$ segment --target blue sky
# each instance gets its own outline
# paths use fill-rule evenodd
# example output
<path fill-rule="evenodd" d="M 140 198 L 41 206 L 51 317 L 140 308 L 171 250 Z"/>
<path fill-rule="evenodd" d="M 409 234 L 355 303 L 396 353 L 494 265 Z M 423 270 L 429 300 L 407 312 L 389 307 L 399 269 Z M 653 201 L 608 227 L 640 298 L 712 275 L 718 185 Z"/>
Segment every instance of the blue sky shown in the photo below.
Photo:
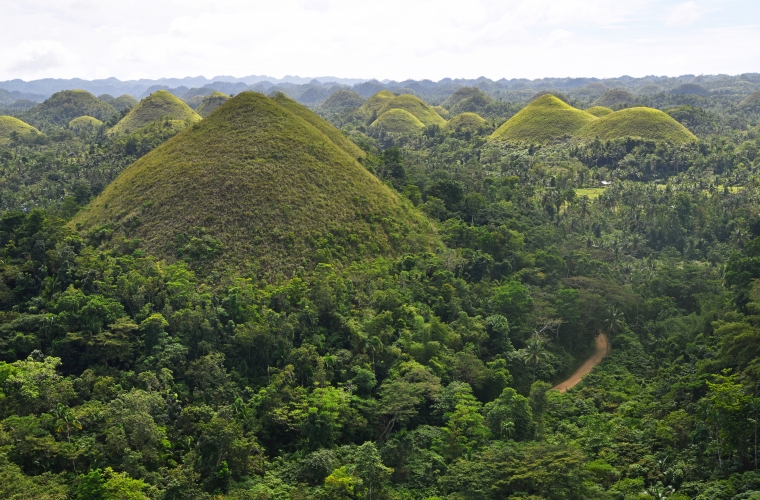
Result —
<path fill-rule="evenodd" d="M 405 79 L 457 77 L 522 78 L 593 76 L 597 77 L 760 72 L 760 0 L 705 0 L 673 1 L 635 0 L 386 0 L 382 2 L 355 0 L 151 0 L 0 0 L 3 29 L 0 33 L 0 79 L 56 77 L 104 78 L 112 76 L 122 79 L 167 77 L 265 74 L 277 77 L 286 75 Z"/>

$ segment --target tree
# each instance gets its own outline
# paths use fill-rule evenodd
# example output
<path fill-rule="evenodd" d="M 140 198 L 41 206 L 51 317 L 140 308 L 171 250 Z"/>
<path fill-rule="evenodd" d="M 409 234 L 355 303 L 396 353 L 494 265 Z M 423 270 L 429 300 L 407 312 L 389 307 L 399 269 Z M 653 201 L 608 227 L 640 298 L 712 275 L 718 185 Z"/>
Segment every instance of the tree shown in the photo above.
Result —
<path fill-rule="evenodd" d="M 71 443 L 71 433 L 72 429 L 82 430 L 82 426 L 78 419 L 74 415 L 71 409 L 61 403 L 58 403 L 56 408 L 52 412 L 55 419 L 55 430 L 57 433 L 66 432 L 67 442 Z"/>
<path fill-rule="evenodd" d="M 533 365 L 533 380 L 535 383 L 537 367 L 548 360 L 549 354 L 545 348 L 541 339 L 537 337 L 533 337 L 526 342 L 526 347 L 521 351 L 526 365 Z"/>
<path fill-rule="evenodd" d="M 608 308 L 606 316 L 603 321 L 604 327 L 607 333 L 613 335 L 619 332 L 623 328 L 624 322 L 624 315 L 621 310 L 619 312 L 616 306 L 612 306 Z"/>

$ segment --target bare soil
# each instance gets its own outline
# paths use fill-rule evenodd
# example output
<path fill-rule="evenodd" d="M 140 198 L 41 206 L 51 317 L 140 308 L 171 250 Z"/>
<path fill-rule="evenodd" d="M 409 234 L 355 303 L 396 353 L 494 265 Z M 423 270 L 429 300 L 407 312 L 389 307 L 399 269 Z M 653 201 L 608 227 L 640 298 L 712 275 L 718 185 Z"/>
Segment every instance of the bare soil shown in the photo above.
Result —
<path fill-rule="evenodd" d="M 568 379 L 553 387 L 553 389 L 558 390 L 563 393 L 577 385 L 582 380 L 584 376 L 591 372 L 594 367 L 601 363 L 602 359 L 610 353 L 611 347 L 606 334 L 602 333 L 596 338 L 595 351 Z"/>

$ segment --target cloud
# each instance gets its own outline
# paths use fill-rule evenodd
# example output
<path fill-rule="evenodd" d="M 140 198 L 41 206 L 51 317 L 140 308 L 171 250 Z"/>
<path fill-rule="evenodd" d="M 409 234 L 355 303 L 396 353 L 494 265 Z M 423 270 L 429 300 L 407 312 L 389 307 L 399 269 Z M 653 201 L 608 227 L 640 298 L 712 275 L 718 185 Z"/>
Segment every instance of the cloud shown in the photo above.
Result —
<path fill-rule="evenodd" d="M 7 68 L 11 71 L 26 74 L 33 74 L 43 72 L 55 68 L 64 66 L 73 59 L 72 55 L 61 42 L 52 40 L 32 40 L 25 41 L 8 50 L 4 51 L 3 57 L 7 62 Z"/>
<path fill-rule="evenodd" d="M 689 1 L 675 6 L 666 20 L 666 24 L 670 26 L 687 26 L 692 24 L 701 18 L 704 13 L 704 9 L 693 1 Z"/>

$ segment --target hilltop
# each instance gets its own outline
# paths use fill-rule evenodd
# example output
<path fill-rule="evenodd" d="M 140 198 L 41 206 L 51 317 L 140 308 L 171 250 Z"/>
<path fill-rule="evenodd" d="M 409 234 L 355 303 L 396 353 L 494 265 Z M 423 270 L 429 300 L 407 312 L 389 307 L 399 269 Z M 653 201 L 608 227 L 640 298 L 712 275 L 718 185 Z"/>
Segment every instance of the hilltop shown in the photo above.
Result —
<path fill-rule="evenodd" d="M 594 106 L 584 111 L 596 117 L 604 116 L 608 114 L 613 113 L 613 110 L 607 107 L 601 106 Z"/>
<path fill-rule="evenodd" d="M 94 129 L 103 125 L 102 121 L 90 116 L 81 116 L 74 119 L 69 122 L 69 128 L 76 130 Z"/>
<path fill-rule="evenodd" d="M 638 137 L 658 141 L 665 141 L 677 143 L 684 143 L 698 140 L 695 135 L 666 113 L 652 108 L 638 107 L 626 109 L 609 114 L 589 123 L 577 133 L 578 138 L 608 140 L 625 137 Z"/>
<path fill-rule="evenodd" d="M 208 116 L 231 98 L 229 96 L 217 91 L 216 91 L 211 94 L 203 98 L 199 106 L 195 110 L 197 114 L 204 118 Z"/>
<path fill-rule="evenodd" d="M 465 107 L 469 104 L 473 106 L 481 106 L 486 104 L 490 101 L 490 97 L 486 93 L 479 89 L 474 87 L 462 87 L 456 91 L 440 105 L 444 108 L 450 109 L 459 104 L 464 103 Z"/>
<path fill-rule="evenodd" d="M 571 106 L 553 95 L 547 94 L 539 97 L 529 104 L 506 122 L 491 135 L 492 139 L 512 141 L 521 141 L 533 143 L 541 143 L 565 136 L 573 136 L 585 125 L 595 120 L 594 116 Z"/>
<path fill-rule="evenodd" d="M 401 109 L 410 113 L 426 126 L 433 125 L 444 126 L 446 122 L 433 108 L 417 97 L 407 94 L 403 94 L 393 98 L 385 103 L 378 113 L 379 116 L 393 109 Z"/>
<path fill-rule="evenodd" d="M 390 133 L 407 134 L 414 134 L 420 132 L 425 126 L 419 119 L 406 110 L 400 109 L 392 109 L 379 116 L 371 125 L 373 127 L 379 130 Z"/>
<path fill-rule="evenodd" d="M 138 104 L 139 101 L 130 95 L 124 94 L 107 102 L 112 106 L 118 111 L 120 112 L 125 109 L 133 107 Z"/>
<path fill-rule="evenodd" d="M 388 90 L 381 90 L 372 96 L 363 103 L 359 109 L 359 111 L 368 116 L 375 114 L 377 116 L 382 108 L 397 96 Z"/>
<path fill-rule="evenodd" d="M 14 133 L 18 134 L 21 136 L 31 134 L 39 134 L 40 132 L 34 127 L 14 117 L 8 116 L 0 116 L 0 143 L 9 141 Z"/>
<path fill-rule="evenodd" d="M 608 91 L 602 96 L 594 102 L 595 107 L 598 106 L 610 108 L 617 108 L 631 104 L 636 102 L 636 96 L 628 91 L 621 89 L 613 89 Z"/>
<path fill-rule="evenodd" d="M 289 275 L 302 265 L 309 269 L 319 262 L 334 262 L 434 248 L 437 240 L 426 218 L 371 174 L 315 125 L 320 118 L 303 119 L 308 110 L 295 114 L 286 99 L 270 99 L 254 92 L 243 92 L 232 99 L 207 118 L 177 135 L 128 167 L 73 223 L 90 230 L 110 223 L 118 234 L 141 239 L 144 251 L 171 261 L 181 256 L 207 269 L 247 271 L 264 276 Z"/>
<path fill-rule="evenodd" d="M 186 104 L 176 97 L 168 92 L 160 90 L 143 99 L 121 120 L 111 129 L 108 133 L 126 133 L 133 132 L 159 119 L 167 119 L 185 124 L 200 121 L 201 117 Z"/>
<path fill-rule="evenodd" d="M 332 113 L 338 113 L 359 108 L 366 100 L 354 91 L 342 89 L 337 91 L 330 96 L 320 107 L 324 111 Z"/>
<path fill-rule="evenodd" d="M 82 90 L 67 90 L 53 94 L 49 99 L 29 110 L 25 115 L 30 123 L 42 125 L 49 124 L 62 126 L 68 124 L 71 120 L 80 116 L 91 116 L 102 121 L 108 119 L 118 111 L 110 104 L 102 101 L 89 92 Z"/>
<path fill-rule="evenodd" d="M 457 133 L 465 133 L 467 132 L 474 133 L 478 132 L 487 126 L 486 120 L 476 113 L 468 112 L 464 112 L 451 119 L 446 125 L 447 130 Z"/>

